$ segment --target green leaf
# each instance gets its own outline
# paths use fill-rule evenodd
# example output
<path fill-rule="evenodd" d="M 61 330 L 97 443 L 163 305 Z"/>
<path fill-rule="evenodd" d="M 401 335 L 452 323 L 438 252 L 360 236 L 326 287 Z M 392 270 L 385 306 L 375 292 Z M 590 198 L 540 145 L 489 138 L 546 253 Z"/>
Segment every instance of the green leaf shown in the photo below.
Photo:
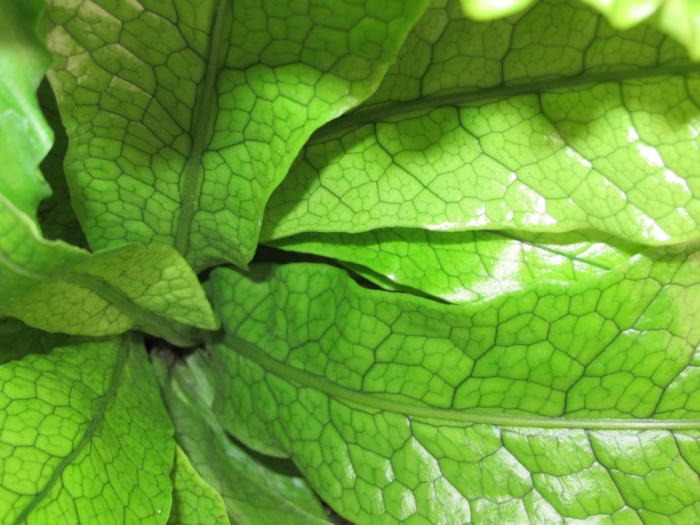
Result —
<path fill-rule="evenodd" d="M 308 264 L 253 266 L 249 276 L 225 268 L 213 271 L 208 289 L 228 335 L 225 342 L 209 344 L 217 395 L 213 406 L 225 429 L 262 452 L 290 455 L 319 494 L 348 519 L 361 523 L 552 523 L 571 518 L 617 522 L 696 522 L 700 514 L 700 412 L 698 350 L 700 342 L 700 253 L 696 246 L 637 255 L 596 279 L 567 285 L 543 282 L 527 291 L 508 292 L 482 304 L 446 305 L 404 294 L 363 289 L 336 267 Z"/>
<path fill-rule="evenodd" d="M 226 516 L 226 508 L 220 495 L 207 483 L 200 476 L 191 464 L 185 453 L 180 447 L 176 445 L 175 463 L 173 477 L 174 490 L 173 495 L 173 504 L 168 524 L 177 525 L 226 525 L 230 523 Z"/>
<path fill-rule="evenodd" d="M 187 325 L 210 329 L 217 328 L 217 322 L 196 276 L 184 260 L 173 248 L 163 245 L 144 246 L 132 244 L 92 254 L 59 241 L 45 241 L 35 226 L 0 194 L 0 313 L 17 317 L 29 325 L 46 330 L 76 334 L 103 335 L 120 333 L 133 328 L 140 328 L 178 344 L 188 345 Z"/>
<path fill-rule="evenodd" d="M 0 195 L 4 195 L 23 213 L 34 220 L 39 201 L 50 194 L 50 189 L 38 170 L 38 164 L 50 148 L 52 138 L 50 129 L 42 116 L 35 94 L 49 61 L 48 55 L 38 39 L 35 30 L 36 21 L 43 3 L 38 0 L 18 2 L 11 0 L 0 0 L 0 80 L 0 158 L 2 162 L 2 173 L 0 177 Z"/>
<path fill-rule="evenodd" d="M 112 0 L 104 2 L 48 2 L 48 44 L 55 57 L 49 76 L 57 97 L 70 142 L 65 168 L 73 192 L 74 205 L 92 248 L 110 247 L 127 242 L 157 242 L 174 245 L 198 270 L 225 260 L 245 267 L 255 249 L 263 210 L 270 193 L 284 177 L 302 145 L 315 129 L 361 102 L 374 91 L 410 27 L 421 14 L 426 0 L 372 2 L 365 6 L 349 0 L 314 0 L 304 4 L 251 0 L 223 0 L 126 3 Z"/>
<path fill-rule="evenodd" d="M 169 476 L 175 451 L 171 428 L 143 347 L 131 337 L 101 342 L 92 342 L 55 348 L 47 355 L 33 355 L 0 366 L 0 513 L 5 524 L 66 524 L 85 523 L 120 524 L 128 523 L 165 524 L 169 513 L 172 487 Z"/>
<path fill-rule="evenodd" d="M 270 198 L 261 239 L 268 241 L 307 231 L 358 232 L 391 227 L 418 228 L 437 231 L 499 229 L 544 232 L 595 230 L 634 242 L 654 245 L 686 242 L 700 237 L 700 180 L 696 175 L 700 65 L 689 62 L 682 49 L 646 25 L 624 33 L 611 28 L 601 16 L 578 4 L 544 0 L 519 18 L 480 23 L 462 18 L 457 2 L 435 3 L 414 29 L 375 95 L 357 110 L 338 119 L 317 132 L 299 156 L 291 172 Z"/>
<path fill-rule="evenodd" d="M 183 448 L 197 471 L 222 496 L 232 523 L 258 525 L 278 525 L 282 523 L 292 525 L 328 524 L 323 510 L 315 496 L 298 474 L 284 472 L 274 461 L 256 458 L 230 440 L 211 411 L 213 393 L 205 362 L 198 353 L 188 357 L 188 366 L 177 366 L 170 370 L 170 375 L 166 374 L 161 364 L 160 374 L 162 391 L 176 429 L 176 439 Z"/>
<path fill-rule="evenodd" d="M 120 333 L 133 328 L 140 328 L 178 344 L 191 344 L 186 325 L 216 329 L 217 323 L 196 276 L 181 256 L 172 247 L 161 245 L 144 246 L 132 244 L 92 254 L 62 242 L 49 242 L 42 237 L 35 219 L 39 199 L 47 195 L 48 189 L 37 168 L 50 146 L 50 131 L 39 109 L 35 92 L 46 64 L 45 53 L 33 33 L 39 4 L 10 2 L 0 24 L 0 79 L 0 158 L 7 159 L 0 177 L 0 314 L 14 316 L 32 326 L 46 330 L 78 334 L 103 335 Z"/>
<path fill-rule="evenodd" d="M 642 246 L 610 238 L 598 238 L 594 235 L 578 232 L 563 234 L 519 234 L 519 239 L 509 232 L 472 231 L 460 232 L 436 232 L 421 230 L 398 230 L 378 230 L 356 234 L 314 233 L 302 234 L 271 243 L 278 248 L 335 258 L 348 264 L 350 268 L 382 287 L 397 285 L 408 290 L 418 291 L 451 302 L 476 302 L 494 297 L 507 291 L 526 290 L 539 287 L 543 281 L 565 284 L 595 278 L 627 260 L 644 249 Z M 361 271 L 360 266 L 372 271 Z"/>

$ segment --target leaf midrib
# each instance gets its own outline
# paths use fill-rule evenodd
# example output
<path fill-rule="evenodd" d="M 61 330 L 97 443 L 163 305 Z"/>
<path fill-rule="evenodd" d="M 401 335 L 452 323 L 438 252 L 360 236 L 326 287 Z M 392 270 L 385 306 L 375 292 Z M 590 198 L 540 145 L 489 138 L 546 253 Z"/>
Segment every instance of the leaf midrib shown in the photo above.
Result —
<path fill-rule="evenodd" d="M 583 257 L 569 253 L 563 250 L 558 250 L 550 245 L 534 241 L 520 239 L 517 236 L 504 231 L 494 230 L 485 230 L 504 238 L 520 242 L 531 247 L 559 256 L 563 257 L 571 261 L 589 265 L 602 270 L 609 271 L 615 268 L 617 265 L 604 264 L 592 258 Z"/>
<path fill-rule="evenodd" d="M 77 457 L 85 448 L 92 439 L 102 424 L 107 411 L 116 397 L 118 386 L 128 358 L 128 354 L 134 345 L 134 341 L 130 338 L 122 341 L 114 359 L 112 373 L 108 387 L 102 396 L 99 405 L 95 411 L 95 415 L 82 437 L 75 447 L 58 465 L 45 485 L 14 520 L 12 525 L 19 525 L 26 522 L 29 515 L 36 507 L 50 492 L 53 487 L 58 481 L 67 467 L 72 464 Z"/>
<path fill-rule="evenodd" d="M 195 330 L 174 320 L 166 318 L 138 304 L 125 294 L 97 276 L 83 274 L 67 273 L 61 276 L 63 280 L 91 290 L 116 308 L 125 313 L 134 321 L 135 327 L 140 328 L 147 332 L 165 339 L 176 346 L 189 347 L 196 343 Z"/>
<path fill-rule="evenodd" d="M 612 82 L 620 82 L 636 79 L 683 75 L 700 72 L 700 63 L 668 65 L 637 69 L 630 69 L 590 74 L 581 74 L 553 79 L 524 83 L 503 84 L 487 88 L 469 89 L 462 91 L 431 95 L 406 101 L 379 103 L 363 106 L 336 119 L 318 130 L 309 140 L 307 144 L 321 143 L 345 132 L 368 123 L 379 122 L 388 118 L 419 111 L 444 107 L 461 106 L 476 102 L 493 101 L 516 95 L 537 94 L 568 88 L 573 88 Z"/>
<path fill-rule="evenodd" d="M 197 90 L 189 134 L 192 139 L 192 145 L 183 170 L 180 188 L 181 194 L 181 208 L 175 231 L 174 248 L 184 256 L 189 251 L 191 227 L 198 203 L 203 176 L 202 158 L 210 141 L 217 110 L 216 83 L 220 71 L 224 65 L 229 46 L 232 12 L 232 0 L 220 0 L 212 21 L 205 75 Z"/>
<path fill-rule="evenodd" d="M 700 430 L 700 418 L 678 419 L 661 419 L 639 418 L 634 419 L 612 418 L 585 418 L 534 416 L 514 414 L 483 413 L 466 410 L 449 409 L 408 403 L 344 387 L 315 374 L 291 366 L 273 358 L 254 345 L 234 335 L 229 334 L 224 337 L 223 351 L 232 350 L 266 370 L 298 385 L 312 388 L 321 392 L 336 400 L 374 409 L 402 414 L 406 416 L 444 421 L 460 424 L 482 424 L 503 427 L 522 427 L 552 429 L 621 430 Z"/>
<path fill-rule="evenodd" d="M 59 272 L 41 273 L 27 268 L 14 262 L 4 251 L 0 249 L 0 265 L 16 275 L 40 284 L 41 283 L 59 280 L 70 283 L 93 292 L 110 304 L 128 316 L 133 321 L 135 326 L 143 328 L 145 331 L 164 338 L 173 344 L 184 347 L 189 347 L 196 343 L 195 330 L 177 321 L 165 318 L 138 304 L 125 294 L 97 276 L 67 272 Z"/>

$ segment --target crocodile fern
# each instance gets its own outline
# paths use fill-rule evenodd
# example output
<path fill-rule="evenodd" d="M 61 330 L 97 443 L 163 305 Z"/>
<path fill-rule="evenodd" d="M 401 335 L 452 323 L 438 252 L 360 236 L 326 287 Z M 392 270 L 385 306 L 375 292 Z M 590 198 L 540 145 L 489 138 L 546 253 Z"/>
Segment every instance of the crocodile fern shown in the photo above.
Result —
<path fill-rule="evenodd" d="M 0 0 L 0 473 L 1 523 L 330 524 L 337 514 L 355 523 L 694 523 L 700 519 L 700 179 L 697 175 L 700 126 L 700 14 L 692 2 L 411 0 L 407 1 L 119 0 Z"/>

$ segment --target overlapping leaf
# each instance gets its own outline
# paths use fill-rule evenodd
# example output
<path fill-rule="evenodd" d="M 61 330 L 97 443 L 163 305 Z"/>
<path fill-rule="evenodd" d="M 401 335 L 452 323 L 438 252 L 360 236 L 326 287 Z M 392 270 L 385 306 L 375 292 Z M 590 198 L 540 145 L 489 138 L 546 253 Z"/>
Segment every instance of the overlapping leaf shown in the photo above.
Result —
<path fill-rule="evenodd" d="M 91 254 L 62 242 L 49 242 L 42 237 L 36 219 L 36 210 L 40 199 L 46 196 L 49 188 L 39 174 L 38 166 L 51 145 L 51 132 L 41 114 L 35 93 L 47 62 L 46 54 L 36 38 L 34 28 L 40 4 L 8 2 L 3 11 L 0 63 L 3 73 L 0 86 L 0 156 L 9 160 L 3 164 L 0 180 L 0 313 L 16 317 L 33 326 L 50 331 L 98 335 L 119 333 L 137 327 L 180 344 L 189 343 L 183 324 L 215 329 L 216 322 L 196 277 L 183 258 L 171 247 L 163 245 L 125 245 L 113 250 Z"/>
<path fill-rule="evenodd" d="M 169 513 L 172 487 L 169 476 L 175 451 L 171 427 L 143 348 L 133 338 L 124 338 L 101 342 L 90 342 L 54 348 L 49 354 L 33 355 L 0 365 L 0 515 L 6 524 L 61 524 L 89 523 L 120 524 L 128 523 L 165 524 Z"/>
<path fill-rule="evenodd" d="M 700 407 L 696 393 L 700 378 L 696 355 L 700 337 L 700 269 L 697 246 L 636 256 L 595 278 L 568 285 L 541 282 L 537 288 L 506 293 L 481 304 L 445 305 L 409 295 L 362 289 L 339 269 L 322 265 L 256 266 L 249 277 L 230 270 L 215 270 L 208 286 L 229 336 L 225 344 L 210 344 L 218 397 L 213 405 L 225 428 L 259 450 L 291 456 L 315 489 L 343 515 L 360 523 L 550 523 L 571 519 L 693 522 L 700 516 Z"/>
<path fill-rule="evenodd" d="M 421 15 L 425 0 L 372 2 L 365 5 L 350 1 L 317 0 L 300 4 L 271 1 L 238 1 L 224 0 L 126 3 L 116 0 L 105 2 L 48 2 L 49 45 L 56 57 L 50 74 L 70 141 L 66 170 L 74 192 L 73 201 L 92 248 L 103 248 L 128 241 L 172 243 L 197 269 L 226 260 L 244 266 L 254 253 L 263 209 L 269 195 L 285 174 L 306 139 L 316 128 L 358 104 L 373 92 L 412 24 Z"/>
<path fill-rule="evenodd" d="M 406 230 L 396 229 L 353 234 L 315 233 L 301 234 L 272 243 L 275 247 L 329 257 L 345 262 L 352 269 L 382 287 L 407 287 L 450 302 L 476 302 L 494 297 L 507 291 L 537 289 L 544 282 L 567 284 L 598 277 L 643 250 L 644 246 L 582 232 L 554 235 L 539 234 L 527 235 L 520 232 L 517 238 L 510 232 L 471 231 L 461 232 L 438 232 L 410 229 Z"/>
<path fill-rule="evenodd" d="M 181 256 L 171 247 L 163 245 L 146 246 L 133 244 L 92 254 L 59 241 L 47 241 L 41 238 L 36 225 L 32 223 L 0 194 L 0 313 L 11 315 L 31 325 L 45 330 L 79 334 L 102 335 L 120 333 L 136 327 L 183 345 L 188 345 L 187 324 L 209 329 L 215 328 L 217 323 L 196 276 Z"/>
<path fill-rule="evenodd" d="M 398 58 L 373 97 L 365 105 L 319 131 L 301 153 L 290 174 L 272 196 L 267 209 L 262 237 L 268 241 L 305 231 L 360 232 L 378 228 L 405 227 L 438 230 L 509 229 L 552 232 L 595 230 L 645 244 L 668 244 L 696 239 L 700 230 L 700 179 L 696 176 L 699 66 L 687 60 L 684 50 L 646 25 L 624 33 L 612 29 L 600 15 L 575 3 L 551 0 L 540 2 L 521 17 L 484 23 L 464 19 L 456 2 L 435 2 L 407 39 Z"/>
<path fill-rule="evenodd" d="M 244 450 L 230 440 L 212 413 L 211 404 L 213 395 L 211 378 L 207 377 L 199 356 L 193 354 L 188 361 L 188 366 L 178 366 L 171 370 L 170 377 L 162 368 L 160 373 L 163 393 L 176 428 L 176 438 L 188 455 L 194 467 L 200 474 L 222 497 L 232 523 L 256 525 L 276 525 L 282 523 L 293 525 L 308 525 L 328 523 L 317 499 L 306 483 L 297 475 L 277 471 L 274 467 L 252 457 Z M 203 519 L 200 523 L 210 522 Z"/>

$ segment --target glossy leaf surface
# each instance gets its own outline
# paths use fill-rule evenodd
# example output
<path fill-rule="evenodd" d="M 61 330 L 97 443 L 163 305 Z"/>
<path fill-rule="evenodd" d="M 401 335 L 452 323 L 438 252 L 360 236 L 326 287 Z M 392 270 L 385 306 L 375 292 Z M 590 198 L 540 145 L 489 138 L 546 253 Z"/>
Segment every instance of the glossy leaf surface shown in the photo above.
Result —
<path fill-rule="evenodd" d="M 398 58 L 371 100 L 319 131 L 304 148 L 290 174 L 270 198 L 264 223 L 263 240 L 277 239 L 305 231 L 355 232 L 394 227 L 451 230 L 498 229 L 550 232 L 593 230 L 645 244 L 669 244 L 698 238 L 700 219 L 700 180 L 697 176 L 698 65 L 688 61 L 683 50 L 646 25 L 624 33 L 612 29 L 600 15 L 575 3 L 553 0 L 540 2 L 521 17 L 480 23 L 464 19 L 456 2 L 435 2 L 407 39 Z"/>
<path fill-rule="evenodd" d="M 96 335 L 115 334 L 137 327 L 182 344 L 187 341 L 182 324 L 214 329 L 217 324 L 195 274 L 172 247 L 129 245 L 93 255 L 62 242 L 45 241 L 35 219 L 39 199 L 47 195 L 49 190 L 37 168 L 51 145 L 51 131 L 39 109 L 36 93 L 47 59 L 33 31 L 40 4 L 30 2 L 26 4 L 10 3 L 4 11 L 0 66 L 5 74 L 0 82 L 0 157 L 11 159 L 3 165 L 0 186 L 0 313 L 16 317 L 33 326 L 50 331 Z"/>
<path fill-rule="evenodd" d="M 700 179 L 697 175 L 700 126 L 700 43 L 696 2 L 683 0 L 409 0 L 276 2 L 272 0 L 48 0 L 41 23 L 42 2 L 0 0 L 0 519 L 2 523 L 327 525 L 348 519 L 352 524 L 700 523 Z M 147 355 L 137 334 L 114 336 L 129 329 L 146 332 Z M 50 86 L 41 79 L 50 60 Z M 216 308 L 203 295 L 201 277 Z"/>
<path fill-rule="evenodd" d="M 49 46 L 55 57 L 50 76 L 71 144 L 66 163 L 76 209 L 92 248 L 110 247 L 127 242 L 157 242 L 174 245 L 198 269 L 225 261 L 244 266 L 254 253 L 264 205 L 310 134 L 318 127 L 361 102 L 373 92 L 413 22 L 422 14 L 424 0 L 371 2 L 365 6 L 349 1 L 316 0 L 303 4 L 224 0 L 126 3 L 117 0 L 105 2 L 48 2 Z"/>
<path fill-rule="evenodd" d="M 383 287 L 395 285 L 407 287 L 450 302 L 477 302 L 510 291 L 537 289 L 544 282 L 566 284 L 596 278 L 643 250 L 643 246 L 603 237 L 595 240 L 596 236 L 582 232 L 555 235 L 518 233 L 481 231 L 441 232 L 395 229 L 353 234 L 311 233 L 291 237 L 272 243 L 277 248 L 330 257 L 348 263 L 350 268 Z M 371 272 L 363 272 L 358 267 L 363 267 Z"/>
<path fill-rule="evenodd" d="M 633 523 L 652 520 L 694 521 L 700 514 L 700 470 L 697 348 L 700 338 L 697 250 L 689 248 L 650 258 L 639 255 L 592 281 L 565 286 L 543 282 L 537 289 L 506 293 L 482 305 L 443 305 L 408 295 L 363 289 L 337 268 L 311 264 L 254 267 L 250 278 L 230 270 L 216 270 L 209 285 L 213 302 L 230 336 L 225 343 L 211 346 L 217 396 L 214 406 L 226 429 L 263 452 L 290 455 L 315 489 L 349 519 L 364 523 L 461 523 L 556 522 L 568 519 L 606 519 Z"/>
<path fill-rule="evenodd" d="M 7 524 L 62 524 L 89 523 L 120 524 L 128 523 L 165 524 L 169 513 L 172 487 L 169 476 L 174 455 L 172 431 L 142 345 L 132 337 L 58 347 L 43 355 L 32 355 L 0 366 L 0 513 Z"/>

